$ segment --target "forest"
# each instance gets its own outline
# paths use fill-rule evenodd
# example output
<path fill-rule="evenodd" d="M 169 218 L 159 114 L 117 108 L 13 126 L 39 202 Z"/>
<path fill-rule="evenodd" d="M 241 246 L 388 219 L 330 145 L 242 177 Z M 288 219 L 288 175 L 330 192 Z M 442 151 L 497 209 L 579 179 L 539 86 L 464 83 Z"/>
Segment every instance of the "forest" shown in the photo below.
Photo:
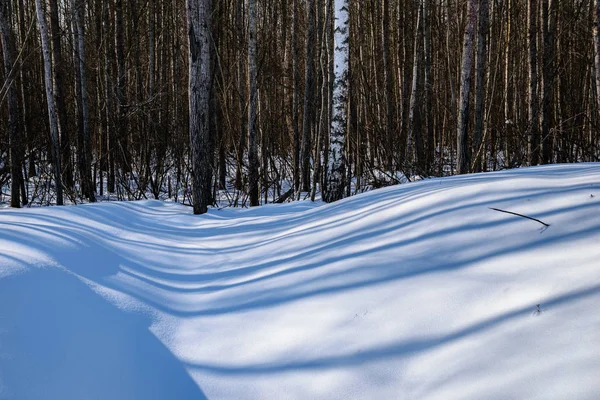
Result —
<path fill-rule="evenodd" d="M 506 169 L 541 164 L 598 161 L 600 96 L 600 0 L 34 0 L 0 0 L 1 67 L 0 72 L 0 184 L 3 202 L 10 198 L 10 207 L 89 202 L 107 199 L 135 200 L 168 198 L 192 206 L 201 214 L 220 197 L 233 205 L 252 206 L 295 198 L 323 198 L 327 203 L 370 189 L 422 178 Z"/>

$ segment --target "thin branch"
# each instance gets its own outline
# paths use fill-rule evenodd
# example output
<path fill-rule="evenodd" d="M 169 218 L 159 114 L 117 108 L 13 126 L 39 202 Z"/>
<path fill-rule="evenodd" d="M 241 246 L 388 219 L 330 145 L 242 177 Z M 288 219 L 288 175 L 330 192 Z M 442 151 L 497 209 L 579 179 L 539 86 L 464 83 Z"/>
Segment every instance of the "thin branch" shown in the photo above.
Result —
<path fill-rule="evenodd" d="M 549 227 L 550 225 L 545 223 L 542 221 L 538 219 L 524 215 L 517 213 L 513 212 L 490 207 L 489 209 L 496 211 L 513 215 L 521 217 L 527 219 L 535 221 L 545 226 L 545 227 Z"/>

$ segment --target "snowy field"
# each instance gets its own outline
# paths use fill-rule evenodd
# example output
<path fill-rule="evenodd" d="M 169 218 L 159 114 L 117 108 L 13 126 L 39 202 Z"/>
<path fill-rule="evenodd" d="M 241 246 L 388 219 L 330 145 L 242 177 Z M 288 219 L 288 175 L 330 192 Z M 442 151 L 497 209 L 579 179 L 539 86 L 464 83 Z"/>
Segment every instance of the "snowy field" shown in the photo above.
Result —
<path fill-rule="evenodd" d="M 192 216 L 191 209 L 174 203 L 151 201 L 0 211 L 0 399 L 374 399 L 596 400 L 600 398 L 600 163 L 544 167 L 430 180 L 373 191 L 330 205 L 302 202 L 251 209 L 213 209 L 205 216 Z M 550 225 L 496 211 L 492 207 L 530 216 Z"/>

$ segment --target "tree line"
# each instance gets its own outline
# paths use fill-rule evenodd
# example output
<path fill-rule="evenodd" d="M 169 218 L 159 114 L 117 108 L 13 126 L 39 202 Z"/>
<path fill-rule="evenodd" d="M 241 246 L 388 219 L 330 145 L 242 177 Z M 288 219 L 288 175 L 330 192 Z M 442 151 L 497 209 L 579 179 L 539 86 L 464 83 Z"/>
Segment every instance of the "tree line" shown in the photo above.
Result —
<path fill-rule="evenodd" d="M 194 206 L 195 213 L 205 212 L 222 191 L 237 203 L 252 205 L 321 193 L 325 201 L 334 201 L 360 191 L 418 177 L 441 176 L 561 162 L 597 161 L 599 156 L 600 68 L 600 0 L 128 0 L 0 0 L 1 69 L 0 74 L 0 187 L 10 189 L 11 207 L 35 203 L 92 202 L 110 195 L 125 199 L 169 197 Z"/>

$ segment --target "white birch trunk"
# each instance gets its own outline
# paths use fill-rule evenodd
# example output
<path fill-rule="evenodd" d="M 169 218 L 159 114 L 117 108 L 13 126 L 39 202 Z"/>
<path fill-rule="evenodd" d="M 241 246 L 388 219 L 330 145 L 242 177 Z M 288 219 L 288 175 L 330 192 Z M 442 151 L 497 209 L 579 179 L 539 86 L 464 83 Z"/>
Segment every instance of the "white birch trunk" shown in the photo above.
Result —
<path fill-rule="evenodd" d="M 47 105 L 49 117 L 50 131 L 52 146 L 53 163 L 56 188 L 56 205 L 63 205 L 63 192 L 61 170 L 61 158 L 59 133 L 57 112 L 54 95 L 52 73 L 51 58 L 48 29 L 42 5 L 40 0 L 36 0 L 35 3 L 40 35 L 44 65 L 44 73 L 45 87 L 47 99 Z"/>
<path fill-rule="evenodd" d="M 329 142 L 329 152 L 327 174 L 327 185 L 324 192 L 324 201 L 329 202 L 336 201 L 344 197 L 344 191 L 346 183 L 346 158 L 345 154 L 347 127 L 348 87 L 349 47 L 349 0 L 335 0 L 334 7 L 335 18 L 334 39 L 335 44 L 334 51 L 334 91 L 332 109 L 332 117 Z"/>

